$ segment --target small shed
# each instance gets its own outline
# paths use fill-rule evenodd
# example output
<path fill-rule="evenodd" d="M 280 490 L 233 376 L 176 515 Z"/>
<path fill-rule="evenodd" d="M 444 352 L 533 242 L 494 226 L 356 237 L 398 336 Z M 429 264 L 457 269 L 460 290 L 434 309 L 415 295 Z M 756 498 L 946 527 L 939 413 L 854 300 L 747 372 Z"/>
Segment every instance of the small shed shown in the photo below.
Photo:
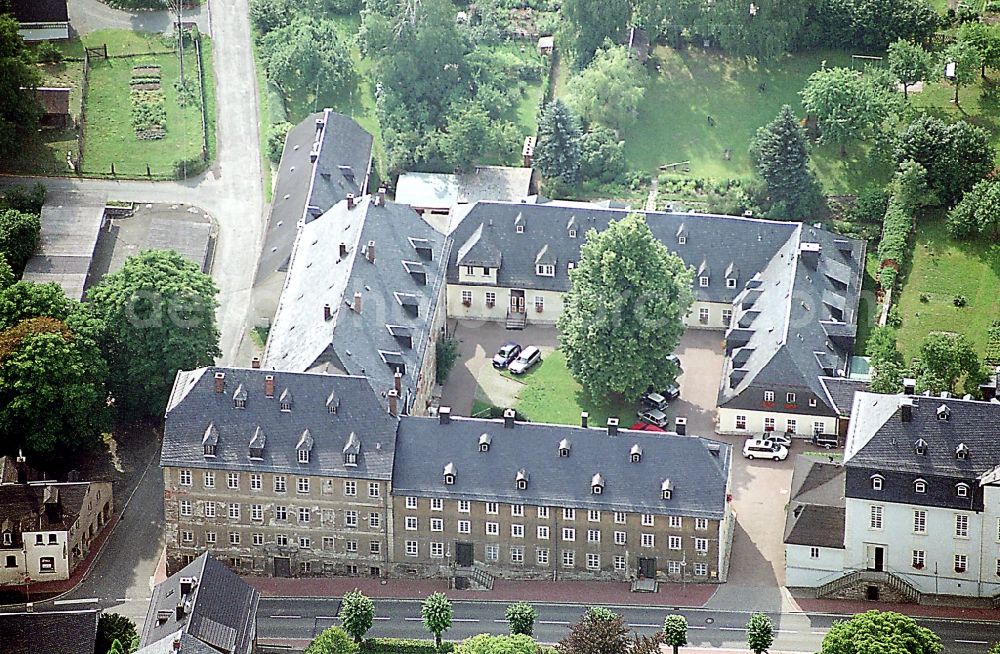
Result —
<path fill-rule="evenodd" d="M 58 129 L 64 129 L 69 126 L 71 121 L 70 102 L 71 89 L 66 87 L 38 87 L 36 91 L 36 97 L 43 110 L 40 123 L 43 128 Z"/>
<path fill-rule="evenodd" d="M 531 167 L 533 161 L 536 138 L 535 136 L 526 136 L 524 142 L 522 150 L 523 167 Z"/>
<path fill-rule="evenodd" d="M 553 54 L 554 44 L 554 37 L 550 35 L 548 36 L 543 36 L 539 38 L 537 46 L 539 54 L 545 56 Z"/>
<path fill-rule="evenodd" d="M 644 64 L 648 60 L 650 52 L 650 44 L 649 39 L 644 30 L 636 27 L 630 27 L 629 29 L 627 45 L 629 52 L 640 64 Z"/>

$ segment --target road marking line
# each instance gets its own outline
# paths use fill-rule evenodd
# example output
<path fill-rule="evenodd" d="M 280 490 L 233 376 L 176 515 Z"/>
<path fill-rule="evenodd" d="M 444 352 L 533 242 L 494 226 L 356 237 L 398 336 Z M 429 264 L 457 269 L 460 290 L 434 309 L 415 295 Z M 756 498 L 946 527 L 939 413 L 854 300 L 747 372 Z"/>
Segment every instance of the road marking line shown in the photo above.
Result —
<path fill-rule="evenodd" d="M 316 616 L 317 621 L 318 620 L 340 620 L 339 616 Z"/>
<path fill-rule="evenodd" d="M 494 619 L 493 622 L 495 623 L 499 623 L 504 624 L 508 623 L 508 620 L 504 619 Z"/>
<path fill-rule="evenodd" d="M 452 622 L 458 622 L 477 623 L 481 621 L 479 619 L 465 618 L 453 618 Z"/>
<path fill-rule="evenodd" d="M 100 599 L 96 598 L 84 598 L 82 599 L 56 600 L 52 603 L 55 605 L 84 604 L 91 603 L 98 603 Z"/>
<path fill-rule="evenodd" d="M 975 640 L 964 640 L 956 639 L 955 641 L 956 643 L 971 644 L 987 644 L 988 642 L 989 641 Z"/>
<path fill-rule="evenodd" d="M 688 625 L 689 630 L 690 629 L 694 629 L 703 630 L 707 629 L 707 627 L 702 625 Z"/>
<path fill-rule="evenodd" d="M 796 634 L 799 632 L 795 630 L 788 630 L 778 629 L 774 631 L 777 633 L 783 633 Z"/>
<path fill-rule="evenodd" d="M 658 628 L 656 629 L 662 628 L 662 624 L 655 624 L 633 623 L 629 623 L 628 626 L 634 628 Z"/>
<path fill-rule="evenodd" d="M 567 626 L 571 624 L 570 622 L 566 621 L 541 621 L 540 619 L 539 624 L 554 625 L 565 625 Z"/>
<path fill-rule="evenodd" d="M 824 631 L 812 631 L 811 634 L 814 635 L 824 635 L 828 632 Z"/>
<path fill-rule="evenodd" d="M 299 615 L 271 615 L 270 618 L 275 619 L 300 619 L 303 617 Z"/>
<path fill-rule="evenodd" d="M 729 627 L 721 626 L 723 627 L 718 627 L 719 630 L 728 631 L 744 631 L 748 630 L 744 627 Z"/>
<path fill-rule="evenodd" d="M 374 620 L 379 621 L 387 621 L 392 619 L 389 617 L 376 616 L 375 618 L 374 616 Z"/>
<path fill-rule="evenodd" d="M 422 618 L 418 617 L 405 617 L 404 620 L 407 621 L 422 621 Z"/>

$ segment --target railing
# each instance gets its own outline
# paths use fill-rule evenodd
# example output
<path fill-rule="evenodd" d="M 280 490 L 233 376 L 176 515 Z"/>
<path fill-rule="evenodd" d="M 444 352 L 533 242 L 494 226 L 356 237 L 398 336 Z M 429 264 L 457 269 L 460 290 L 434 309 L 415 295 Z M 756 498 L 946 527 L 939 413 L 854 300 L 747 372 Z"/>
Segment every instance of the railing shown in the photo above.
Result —
<path fill-rule="evenodd" d="M 482 568 L 474 567 L 470 575 L 473 581 L 487 590 L 492 590 L 494 585 L 495 577 Z"/>
<path fill-rule="evenodd" d="M 902 578 L 890 572 L 883 571 L 860 570 L 851 572 L 817 588 L 816 597 L 821 598 L 833 594 L 850 587 L 858 583 L 871 582 L 882 584 L 913 602 L 918 603 L 922 593 L 914 586 Z"/>

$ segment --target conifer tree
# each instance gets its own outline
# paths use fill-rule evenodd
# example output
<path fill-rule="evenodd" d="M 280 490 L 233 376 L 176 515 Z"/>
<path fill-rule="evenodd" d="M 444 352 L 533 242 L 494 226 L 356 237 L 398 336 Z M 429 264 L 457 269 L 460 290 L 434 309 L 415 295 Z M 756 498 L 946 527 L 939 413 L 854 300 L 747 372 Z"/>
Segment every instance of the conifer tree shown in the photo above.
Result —
<path fill-rule="evenodd" d="M 545 178 L 568 185 L 575 184 L 579 174 L 581 155 L 581 132 L 579 121 L 561 100 L 557 100 L 544 107 L 539 118 L 539 126 L 534 161 Z"/>
<path fill-rule="evenodd" d="M 806 210 L 817 196 L 818 190 L 810 170 L 805 134 L 789 105 L 784 105 L 775 119 L 760 129 L 751 144 L 751 156 L 756 169 L 766 183 L 769 197 L 773 205 L 784 203 L 787 215 L 796 215 Z"/>

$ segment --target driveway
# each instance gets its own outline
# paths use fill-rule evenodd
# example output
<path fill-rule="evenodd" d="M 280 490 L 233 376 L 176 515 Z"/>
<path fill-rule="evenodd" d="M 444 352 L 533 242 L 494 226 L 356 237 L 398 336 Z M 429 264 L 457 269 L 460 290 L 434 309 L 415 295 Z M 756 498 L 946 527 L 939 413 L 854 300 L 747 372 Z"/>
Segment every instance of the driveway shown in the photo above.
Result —
<path fill-rule="evenodd" d="M 687 417 L 687 433 L 695 435 L 711 437 L 715 432 L 717 420 L 716 415 L 716 403 L 723 365 L 724 353 L 722 346 L 723 332 L 689 329 L 683 334 L 679 345 L 675 352 L 680 360 L 683 371 L 677 382 L 681 392 L 680 398 L 670 403 L 665 413 L 670 417 L 672 426 L 677 416 Z"/>
<path fill-rule="evenodd" d="M 78 34 L 85 34 L 104 29 L 120 29 L 136 31 L 165 33 L 172 31 L 174 16 L 166 10 L 128 12 L 111 7 L 98 0 L 69 0 L 68 7 L 71 27 Z M 200 31 L 212 36 L 209 14 L 209 5 L 206 1 L 200 6 L 184 10 L 182 14 L 184 22 L 193 21 L 197 23 Z"/>

